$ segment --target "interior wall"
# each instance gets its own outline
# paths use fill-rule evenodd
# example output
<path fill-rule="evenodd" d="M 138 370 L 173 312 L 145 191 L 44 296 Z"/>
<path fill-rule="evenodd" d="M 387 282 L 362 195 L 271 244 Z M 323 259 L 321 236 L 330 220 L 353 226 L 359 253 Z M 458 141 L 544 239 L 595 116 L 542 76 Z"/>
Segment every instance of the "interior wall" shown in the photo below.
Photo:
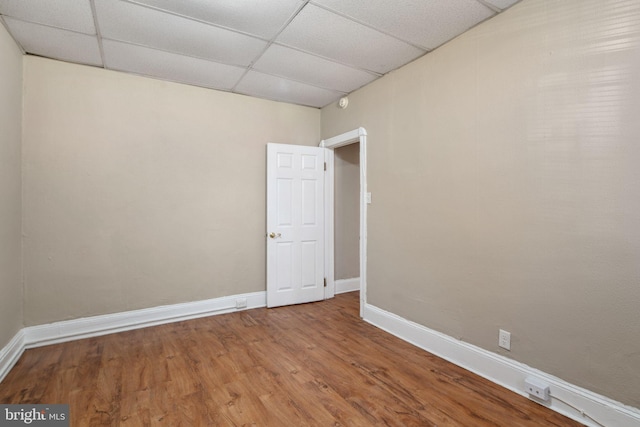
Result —
<path fill-rule="evenodd" d="M 638 308 L 640 301 L 640 166 L 640 5 L 637 1 L 565 0 L 525 0 L 420 59 L 351 94 L 347 110 L 331 105 L 322 110 L 323 139 L 362 126 L 368 131 L 368 187 L 374 199 L 368 211 L 368 302 L 425 326 L 514 359 L 621 402 L 640 408 L 640 317 Z M 512 332 L 511 352 L 497 347 L 499 327 Z"/>
<path fill-rule="evenodd" d="M 360 277 L 359 266 L 359 202 L 360 186 L 359 151 L 359 142 L 334 149 L 334 243 L 335 247 L 334 262 L 334 279 L 338 280 L 356 278 Z"/>
<path fill-rule="evenodd" d="M 23 326 L 21 219 L 22 214 L 21 201 L 22 172 L 21 167 L 22 101 L 22 78 L 23 70 L 22 53 L 4 27 L 0 23 L 0 349 L 6 345 Z"/>
<path fill-rule="evenodd" d="M 25 58 L 24 133 L 24 238 L 25 322 L 27 326 L 62 320 L 265 290 L 265 184 L 266 142 L 315 145 L 319 142 L 320 110 L 259 99 L 29 56 Z"/>

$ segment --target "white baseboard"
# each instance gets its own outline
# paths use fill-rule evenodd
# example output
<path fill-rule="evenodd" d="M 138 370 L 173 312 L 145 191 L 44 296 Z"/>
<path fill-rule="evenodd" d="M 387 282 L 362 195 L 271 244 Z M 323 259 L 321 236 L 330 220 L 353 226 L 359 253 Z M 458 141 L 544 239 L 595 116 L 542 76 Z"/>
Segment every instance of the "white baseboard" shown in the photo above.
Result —
<path fill-rule="evenodd" d="M 23 328 L 14 337 L 0 352 L 0 382 L 4 379 L 5 375 L 9 372 L 25 349 L 125 331 L 174 322 L 227 313 L 266 306 L 266 291 L 242 294 L 200 301 L 169 305 L 104 315 L 82 318 Z M 246 300 L 246 307 L 236 309 L 236 302 L 240 299 Z"/>
<path fill-rule="evenodd" d="M 551 409 L 588 426 L 595 427 L 640 427 L 640 410 L 623 404 L 574 385 L 556 377 L 510 359 L 456 339 L 413 322 L 369 304 L 364 306 L 364 320 L 416 346 L 477 374 L 519 394 L 528 397 L 524 390 L 524 379 L 530 376 L 538 377 L 549 384 L 552 396 L 551 402 L 537 402 Z"/>
<path fill-rule="evenodd" d="M 360 277 L 356 278 L 335 280 L 335 294 L 338 294 L 360 290 Z"/>
<path fill-rule="evenodd" d="M 2 381 L 6 375 L 16 363 L 24 351 L 25 349 L 24 339 L 25 335 L 22 328 L 9 342 L 6 346 L 0 349 L 0 381 Z"/>

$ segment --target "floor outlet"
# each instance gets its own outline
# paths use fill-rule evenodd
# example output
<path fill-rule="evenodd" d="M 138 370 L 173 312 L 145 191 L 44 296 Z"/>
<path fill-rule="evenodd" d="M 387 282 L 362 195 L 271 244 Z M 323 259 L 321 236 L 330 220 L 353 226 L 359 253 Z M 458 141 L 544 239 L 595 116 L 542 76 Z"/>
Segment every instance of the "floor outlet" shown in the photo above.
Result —
<path fill-rule="evenodd" d="M 499 331 L 499 340 L 498 345 L 503 348 L 510 351 L 511 342 L 511 336 L 510 332 L 505 331 L 501 329 Z"/>
<path fill-rule="evenodd" d="M 240 298 L 236 299 L 236 307 L 237 309 L 246 308 L 247 306 L 247 299 L 245 298 Z"/>

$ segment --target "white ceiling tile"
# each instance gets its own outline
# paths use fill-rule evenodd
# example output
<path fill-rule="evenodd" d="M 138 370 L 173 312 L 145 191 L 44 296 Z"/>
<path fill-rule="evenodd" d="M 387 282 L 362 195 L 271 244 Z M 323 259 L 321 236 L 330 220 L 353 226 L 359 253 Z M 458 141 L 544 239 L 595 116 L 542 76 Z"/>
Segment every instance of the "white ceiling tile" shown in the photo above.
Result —
<path fill-rule="evenodd" d="M 145 7 L 115 0 L 96 0 L 97 15 L 101 33 L 104 38 L 133 43 L 159 49 L 235 65 L 248 65 L 266 48 L 266 42 L 259 39 L 155 10 Z"/>
<path fill-rule="evenodd" d="M 229 90 L 235 85 L 244 72 L 244 68 L 217 63 L 205 60 L 123 43 L 104 39 L 103 45 L 106 67 L 110 69 L 132 72 L 177 82 L 218 89 Z"/>
<path fill-rule="evenodd" d="M 89 0 L 0 0 L 0 14 L 26 21 L 52 26 L 59 28 L 80 32 L 87 34 L 96 34 L 92 12 Z"/>
<path fill-rule="evenodd" d="M 511 6 L 519 1 L 520 0 L 484 0 L 488 3 L 502 10 L 503 10 Z"/>
<path fill-rule="evenodd" d="M 384 0 L 314 0 L 314 2 L 365 23 L 401 39 L 429 49 L 433 49 L 493 15 L 493 11 L 476 0 L 396 0 L 392 1 Z"/>
<path fill-rule="evenodd" d="M 22 21 L 3 17 L 12 35 L 27 53 L 66 61 L 92 65 L 102 65 L 97 37 Z"/>
<path fill-rule="evenodd" d="M 339 92 L 330 91 L 301 83 L 269 75 L 254 71 L 249 71 L 238 85 L 234 91 L 252 96 L 315 107 L 320 108 L 340 98 L 343 94 Z"/>
<path fill-rule="evenodd" d="M 218 0 L 214 1 L 206 0 L 177 1 L 172 0 L 134 0 L 138 3 L 145 4 L 175 13 L 211 23 L 268 39 L 272 39 L 303 3 L 299 0 Z"/>
<path fill-rule="evenodd" d="M 105 67 L 199 86 L 235 91 L 255 96 L 299 104 L 320 107 L 374 80 L 378 77 L 413 60 L 494 14 L 494 10 L 510 7 L 519 0 L 204 0 L 0 0 L 0 13 L 9 31 L 26 52 L 56 59 L 92 65 L 102 65 L 99 36 L 95 35 L 98 24 L 102 41 Z M 93 4 L 97 20 L 94 24 Z M 245 76 L 245 67 L 252 67 Z M 273 44 L 267 42 L 277 36 Z"/>
<path fill-rule="evenodd" d="M 302 11 L 281 34 L 276 41 L 286 45 L 295 47 L 350 65 L 383 74 L 392 70 L 422 55 L 424 51 L 367 27 L 312 5 L 307 5 Z"/>
<path fill-rule="evenodd" d="M 256 70 L 330 89 L 346 92 L 350 92 L 376 79 L 379 76 L 360 70 L 356 69 L 286 47 L 273 44 L 252 67 Z"/>

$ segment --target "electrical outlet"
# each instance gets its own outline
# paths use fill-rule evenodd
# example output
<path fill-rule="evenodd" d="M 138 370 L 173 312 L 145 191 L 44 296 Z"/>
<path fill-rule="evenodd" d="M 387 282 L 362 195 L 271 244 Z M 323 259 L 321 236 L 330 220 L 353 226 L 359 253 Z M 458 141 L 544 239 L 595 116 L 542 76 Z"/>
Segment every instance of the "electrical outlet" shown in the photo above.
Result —
<path fill-rule="evenodd" d="M 247 306 L 247 299 L 245 298 L 237 298 L 236 301 L 236 307 L 237 309 L 246 308 Z"/>
<path fill-rule="evenodd" d="M 541 400 L 548 401 L 550 397 L 550 388 L 548 384 L 538 378 L 534 377 L 528 377 L 525 381 L 525 390 L 528 394 Z"/>
<path fill-rule="evenodd" d="M 511 333 L 501 329 L 499 331 L 499 339 L 498 346 L 510 351 L 511 341 Z"/>

